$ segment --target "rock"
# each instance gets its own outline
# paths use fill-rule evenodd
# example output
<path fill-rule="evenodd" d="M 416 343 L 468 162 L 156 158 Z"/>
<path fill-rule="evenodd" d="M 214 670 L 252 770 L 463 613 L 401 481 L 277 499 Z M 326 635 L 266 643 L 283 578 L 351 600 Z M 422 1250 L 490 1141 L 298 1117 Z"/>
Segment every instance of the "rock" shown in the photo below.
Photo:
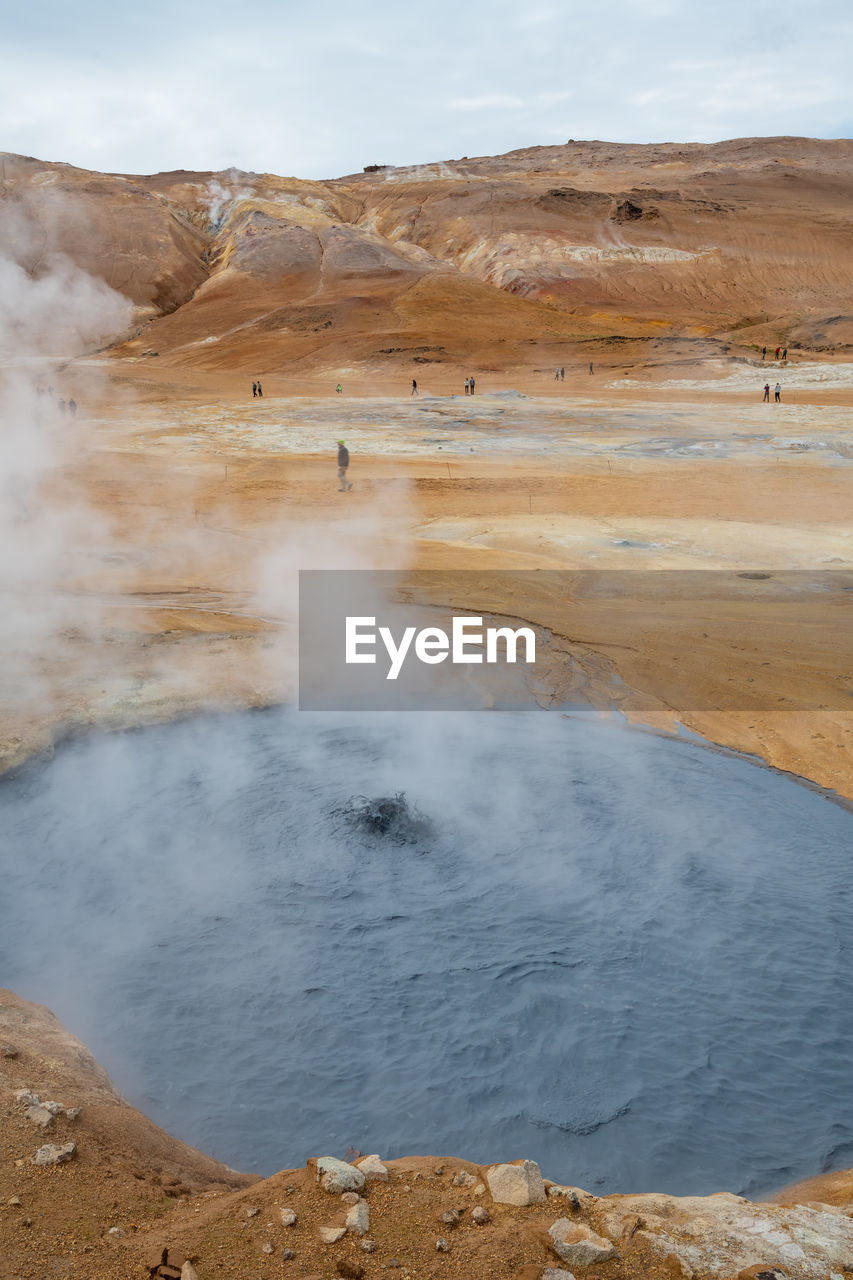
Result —
<path fill-rule="evenodd" d="M 349 1191 L 361 1191 L 365 1184 L 365 1175 L 357 1168 L 334 1157 L 327 1156 L 317 1159 L 317 1180 L 325 1191 L 334 1194 L 338 1194 Z"/>
<path fill-rule="evenodd" d="M 376 1251 L 376 1244 L 374 1240 L 369 1238 L 364 1238 L 361 1243 L 361 1250 L 367 1253 L 372 1253 Z"/>
<path fill-rule="evenodd" d="M 435 1247 L 438 1252 L 446 1253 L 450 1251 L 450 1246 L 445 1237 L 439 1237 L 436 1241 Z"/>
<path fill-rule="evenodd" d="M 76 1143 L 70 1142 L 62 1145 L 50 1144 L 45 1144 L 36 1152 L 32 1162 L 39 1166 L 51 1166 L 66 1162 L 72 1159 L 76 1153 Z"/>
<path fill-rule="evenodd" d="M 553 1249 L 562 1260 L 572 1265 L 585 1267 L 597 1262 L 604 1261 L 615 1256 L 616 1250 L 610 1241 L 598 1235 L 582 1224 L 566 1219 L 558 1219 L 549 1230 Z"/>
<path fill-rule="evenodd" d="M 82 1112 L 80 1107 L 65 1108 L 65 1114 L 68 1119 L 72 1121 L 76 1120 Z"/>
<path fill-rule="evenodd" d="M 540 1280 L 575 1280 L 574 1274 L 564 1269 L 554 1268 L 546 1268 L 540 1274 Z"/>
<path fill-rule="evenodd" d="M 188 1260 L 183 1263 L 181 1270 L 181 1280 L 200 1280 L 199 1274 L 193 1264 Z"/>
<path fill-rule="evenodd" d="M 266 1254 L 273 1254 L 274 1250 L 274 1246 L 268 1242 L 262 1245 L 262 1251 Z"/>
<path fill-rule="evenodd" d="M 358 1161 L 356 1167 L 362 1172 L 367 1182 L 374 1181 L 388 1182 L 388 1171 L 377 1154 L 372 1154 Z"/>
<path fill-rule="evenodd" d="M 475 1224 L 479 1226 L 485 1225 L 491 1222 L 491 1216 L 485 1208 L 481 1206 L 477 1206 L 472 1210 L 471 1217 Z"/>
<path fill-rule="evenodd" d="M 297 1215 L 293 1210 L 285 1209 L 281 1209 L 280 1214 L 281 1224 L 286 1227 L 292 1226 L 297 1223 Z"/>
<path fill-rule="evenodd" d="M 387 1265 L 388 1269 L 399 1269 L 403 1266 L 401 1262 L 398 1258 L 394 1257 L 389 1259 Z"/>
<path fill-rule="evenodd" d="M 474 1195 L 479 1197 L 485 1194 L 486 1190 L 485 1184 L 480 1182 L 475 1185 L 473 1191 Z"/>
<path fill-rule="evenodd" d="M 441 1213 L 439 1217 L 439 1221 L 451 1230 L 459 1226 L 460 1216 L 459 1211 L 451 1209 Z"/>
<path fill-rule="evenodd" d="M 52 1100 L 41 1103 L 41 1106 L 54 1116 L 56 1116 L 63 1113 L 64 1109 L 63 1104 Z"/>
<path fill-rule="evenodd" d="M 108 1235 L 109 1235 L 115 1238 L 123 1238 L 126 1233 L 121 1227 L 115 1226 L 108 1229 Z"/>
<path fill-rule="evenodd" d="M 15 1207 L 19 1207 L 23 1204 L 19 1197 L 13 1196 L 7 1202 L 9 1206 Z"/>
<path fill-rule="evenodd" d="M 295 1256 L 294 1250 L 289 1248 L 285 1248 L 282 1252 L 282 1260 L 286 1262 L 292 1260 Z"/>
<path fill-rule="evenodd" d="M 16 1046 L 7 1042 L 0 1043 L 0 1056 L 6 1058 L 13 1059 L 17 1057 L 19 1052 Z"/>
<path fill-rule="evenodd" d="M 54 1114 L 42 1105 L 31 1105 L 26 1110 L 25 1115 L 27 1119 L 39 1127 L 45 1128 L 52 1124 L 54 1119 Z"/>
<path fill-rule="evenodd" d="M 346 1230 L 359 1235 L 365 1235 L 369 1228 L 369 1208 L 367 1202 L 362 1199 L 352 1206 L 346 1216 L 345 1222 Z"/>
<path fill-rule="evenodd" d="M 545 1192 L 544 1183 L 538 1166 L 535 1161 L 526 1160 L 519 1164 L 504 1164 L 493 1166 L 487 1171 L 487 1181 L 493 1200 L 497 1203 L 523 1206 L 545 1201 Z"/>
<path fill-rule="evenodd" d="M 250 1219 L 256 1217 L 260 1212 L 259 1208 L 254 1206 L 246 1208 L 246 1217 Z"/>
<path fill-rule="evenodd" d="M 342 1259 L 337 1261 L 336 1268 L 339 1276 L 344 1277 L 344 1280 L 362 1280 L 365 1273 L 362 1267 L 347 1260 Z"/>
<path fill-rule="evenodd" d="M 477 1179 L 465 1170 L 458 1172 L 455 1176 L 451 1178 L 451 1186 L 464 1187 L 472 1187 L 476 1185 Z"/>
<path fill-rule="evenodd" d="M 344 1192 L 341 1196 L 342 1202 L 348 1205 L 354 1205 L 358 1203 L 361 1197 L 355 1192 Z"/>
<path fill-rule="evenodd" d="M 320 1227 L 319 1232 L 320 1238 L 323 1243 L 332 1244 L 340 1240 L 346 1233 L 346 1227 Z"/>
<path fill-rule="evenodd" d="M 26 1106 L 32 1105 L 36 1106 L 40 1105 L 39 1097 L 28 1089 L 22 1089 L 15 1092 L 14 1096 L 16 1100 Z"/>

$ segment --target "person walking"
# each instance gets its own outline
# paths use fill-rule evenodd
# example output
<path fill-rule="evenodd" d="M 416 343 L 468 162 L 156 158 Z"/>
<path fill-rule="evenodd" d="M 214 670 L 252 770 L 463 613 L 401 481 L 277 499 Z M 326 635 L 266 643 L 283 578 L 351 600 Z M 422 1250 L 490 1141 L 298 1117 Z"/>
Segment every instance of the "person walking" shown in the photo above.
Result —
<path fill-rule="evenodd" d="M 781 384 L 777 382 L 774 389 L 774 398 L 776 403 L 781 402 Z"/>
<path fill-rule="evenodd" d="M 68 409 L 72 416 L 72 417 L 76 416 L 77 409 L 77 405 L 75 400 L 72 397 L 68 402 Z"/>
<path fill-rule="evenodd" d="M 469 378 L 466 377 L 464 381 L 464 392 L 466 396 L 469 394 Z"/>
<path fill-rule="evenodd" d="M 417 382 L 413 377 L 412 381 L 411 392 L 411 396 L 419 396 Z"/>
<path fill-rule="evenodd" d="M 560 372 L 559 368 L 555 368 L 554 380 L 558 381 L 560 376 Z"/>
<path fill-rule="evenodd" d="M 475 380 L 473 376 L 469 377 L 470 395 L 474 395 L 475 385 Z"/>
<path fill-rule="evenodd" d="M 769 382 L 764 384 L 764 389 L 763 402 L 769 402 L 770 388 Z"/>
<path fill-rule="evenodd" d="M 338 383 L 336 387 L 336 394 L 342 394 L 342 384 Z"/>
<path fill-rule="evenodd" d="M 263 398 L 263 394 L 262 385 L 259 379 L 257 382 L 257 394 L 259 398 Z"/>
<path fill-rule="evenodd" d="M 783 350 L 782 354 L 782 358 L 783 362 L 788 360 L 787 359 L 788 350 L 786 346 Z"/>
<path fill-rule="evenodd" d="M 762 361 L 764 361 L 766 357 L 766 346 L 762 347 L 762 351 L 761 355 Z"/>
<path fill-rule="evenodd" d="M 775 348 L 774 360 L 777 361 L 779 360 L 780 352 L 781 349 L 778 345 L 776 349 Z"/>
<path fill-rule="evenodd" d="M 593 361 L 589 361 L 589 375 L 593 375 L 594 372 Z"/>
<path fill-rule="evenodd" d="M 257 388 L 257 382 L 253 380 L 252 386 L 253 398 L 257 398 L 258 391 Z"/>
<path fill-rule="evenodd" d="M 350 491 L 354 485 L 347 480 L 347 471 L 350 461 L 350 456 L 343 440 L 339 440 L 338 444 L 337 465 L 338 469 L 339 487 L 339 492 Z"/>
<path fill-rule="evenodd" d="M 561 382 L 564 381 L 565 375 L 565 368 L 561 366 L 560 371 L 560 378 Z"/>

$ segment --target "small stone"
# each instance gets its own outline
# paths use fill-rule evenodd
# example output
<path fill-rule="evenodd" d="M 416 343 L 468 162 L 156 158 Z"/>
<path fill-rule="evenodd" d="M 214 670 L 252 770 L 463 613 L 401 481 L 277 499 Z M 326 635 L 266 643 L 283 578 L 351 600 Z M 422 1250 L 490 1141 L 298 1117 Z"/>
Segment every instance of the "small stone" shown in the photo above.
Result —
<path fill-rule="evenodd" d="M 436 1241 L 435 1247 L 438 1252 L 446 1253 L 450 1251 L 450 1246 L 445 1237 L 439 1237 Z"/>
<path fill-rule="evenodd" d="M 295 1253 L 293 1249 L 289 1248 L 285 1248 L 282 1252 L 282 1260 L 286 1262 L 291 1260 L 295 1257 Z"/>
<path fill-rule="evenodd" d="M 361 1243 L 361 1250 L 367 1253 L 372 1253 L 376 1251 L 376 1244 L 374 1240 L 369 1238 L 364 1238 Z"/>
<path fill-rule="evenodd" d="M 19 1197 L 14 1196 L 8 1200 L 9 1206 L 15 1207 L 19 1207 L 23 1204 Z"/>
<path fill-rule="evenodd" d="M 270 1255 L 274 1253 L 274 1247 L 271 1243 L 267 1242 L 262 1245 L 262 1252 Z"/>
<path fill-rule="evenodd" d="M 491 1216 L 485 1208 L 481 1206 L 477 1206 L 472 1210 L 471 1217 L 475 1224 L 480 1226 L 488 1224 L 491 1220 Z"/>
<path fill-rule="evenodd" d="M 451 1230 L 459 1226 L 460 1216 L 459 1211 L 450 1209 L 441 1213 L 439 1217 L 439 1221 Z"/>
<path fill-rule="evenodd" d="M 497 1203 L 523 1206 L 545 1201 L 545 1188 L 539 1167 L 534 1161 L 526 1160 L 519 1164 L 504 1164 L 493 1166 L 487 1171 L 487 1180 L 493 1200 Z"/>
<path fill-rule="evenodd" d="M 436 1167 L 435 1172 L 436 1175 L 439 1176 L 443 1175 L 444 1171 L 444 1166 L 441 1165 Z"/>
<path fill-rule="evenodd" d="M 39 1097 L 28 1089 L 22 1089 L 15 1092 L 14 1096 L 16 1100 L 26 1106 L 39 1106 L 40 1102 Z"/>
<path fill-rule="evenodd" d="M 193 1264 L 187 1259 L 183 1264 L 181 1270 L 181 1280 L 200 1280 L 199 1274 Z"/>
<path fill-rule="evenodd" d="M 126 1233 L 121 1227 L 116 1226 L 109 1228 L 108 1233 L 111 1237 L 120 1238 L 124 1237 Z"/>
<path fill-rule="evenodd" d="M 451 1185 L 461 1187 L 472 1187 L 476 1185 L 477 1179 L 465 1170 L 462 1170 L 451 1179 Z"/>
<path fill-rule="evenodd" d="M 27 1108 L 25 1114 L 26 1118 L 38 1127 L 45 1128 L 52 1124 L 54 1119 L 54 1114 L 45 1107 L 41 1105 L 32 1105 Z"/>
<path fill-rule="evenodd" d="M 585 1267 L 598 1262 L 614 1257 L 617 1251 L 610 1241 L 596 1234 L 584 1225 L 568 1219 L 560 1219 L 553 1224 L 549 1230 L 553 1249 L 562 1260 L 572 1265 Z"/>
<path fill-rule="evenodd" d="M 362 1280 L 365 1273 L 363 1268 L 357 1264 L 348 1261 L 344 1259 L 339 1259 L 336 1264 L 338 1275 L 345 1278 L 345 1280 Z"/>
<path fill-rule="evenodd" d="M 319 1233 L 322 1243 L 333 1244 L 340 1240 L 346 1233 L 346 1227 L 319 1227 Z"/>
<path fill-rule="evenodd" d="M 540 1280 L 575 1280 L 574 1274 L 564 1269 L 554 1268 L 546 1268 L 540 1274 Z"/>
<path fill-rule="evenodd" d="M 66 1162 L 73 1158 L 77 1150 L 76 1143 L 71 1142 L 62 1145 L 46 1144 L 37 1150 L 32 1162 L 39 1166 L 51 1166 Z"/>
<path fill-rule="evenodd" d="M 82 1112 L 80 1107 L 65 1108 L 65 1114 L 68 1119 L 72 1121 L 76 1120 Z"/>
<path fill-rule="evenodd" d="M 388 1171 L 385 1165 L 381 1161 L 378 1154 L 372 1154 L 358 1161 L 356 1166 L 362 1173 L 367 1181 L 375 1181 L 388 1182 Z"/>
<path fill-rule="evenodd" d="M 402 1267 L 401 1261 L 398 1258 L 394 1257 L 389 1259 L 387 1265 L 389 1269 L 398 1269 Z"/>
<path fill-rule="evenodd" d="M 260 1212 L 259 1208 L 254 1206 L 246 1208 L 246 1217 L 251 1219 L 257 1216 Z"/>
<path fill-rule="evenodd" d="M 352 1206 L 346 1216 L 345 1224 L 347 1231 L 360 1235 L 365 1235 L 369 1228 L 369 1206 L 365 1200 L 360 1200 Z"/>
<path fill-rule="evenodd" d="M 479 1197 L 485 1195 L 486 1188 L 484 1184 L 481 1182 L 474 1187 L 474 1195 Z"/>
<path fill-rule="evenodd" d="M 365 1176 L 359 1169 L 334 1157 L 326 1156 L 318 1158 L 316 1167 L 317 1171 L 316 1178 L 324 1190 L 333 1194 L 338 1194 L 349 1191 L 361 1191 L 365 1184 Z"/>
<path fill-rule="evenodd" d="M 285 1209 L 281 1209 L 280 1214 L 281 1224 L 286 1227 L 294 1226 L 297 1222 L 297 1215 L 294 1210 Z"/>
<path fill-rule="evenodd" d="M 40 1105 L 54 1116 L 61 1114 L 64 1110 L 63 1104 L 55 1101 L 45 1101 Z"/>
<path fill-rule="evenodd" d="M 17 1057 L 19 1052 L 16 1046 L 7 1042 L 0 1044 L 0 1056 L 6 1058 L 13 1059 Z"/>
<path fill-rule="evenodd" d="M 360 1196 L 355 1192 L 344 1192 L 341 1196 L 342 1202 L 348 1205 L 354 1205 L 359 1202 Z"/>

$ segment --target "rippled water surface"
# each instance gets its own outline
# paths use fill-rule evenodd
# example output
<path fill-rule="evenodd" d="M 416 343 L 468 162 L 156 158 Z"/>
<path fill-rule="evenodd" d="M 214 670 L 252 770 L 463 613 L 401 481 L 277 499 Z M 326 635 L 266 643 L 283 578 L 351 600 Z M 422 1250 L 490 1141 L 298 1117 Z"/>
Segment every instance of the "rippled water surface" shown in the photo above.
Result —
<path fill-rule="evenodd" d="M 396 715 L 344 720 L 276 711 L 213 719 L 78 743 L 0 787 L 0 825 L 5 834 L 0 952 L 3 983 L 50 1007 L 91 1047 L 126 1095 L 165 1127 L 236 1167 L 271 1172 L 322 1153 L 459 1154 L 478 1161 L 532 1156 L 550 1177 L 605 1190 L 759 1193 L 795 1177 L 853 1163 L 853 1013 L 851 855 L 853 817 L 820 796 L 746 762 L 605 725 L 540 714 Z M 355 833 L 335 809 L 352 796 L 402 792 L 436 822 L 435 834 L 411 846 Z"/>

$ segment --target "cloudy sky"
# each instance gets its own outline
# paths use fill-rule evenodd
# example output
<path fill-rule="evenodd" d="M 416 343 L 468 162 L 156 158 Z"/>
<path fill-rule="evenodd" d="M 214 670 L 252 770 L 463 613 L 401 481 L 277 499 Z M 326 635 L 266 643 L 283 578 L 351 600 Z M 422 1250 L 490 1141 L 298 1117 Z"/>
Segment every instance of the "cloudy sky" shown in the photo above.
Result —
<path fill-rule="evenodd" d="M 709 141 L 733 137 L 790 134 L 829 137 L 852 136 L 851 69 L 853 58 L 853 6 L 849 0 L 704 0 L 433 0 L 360 0 L 155 0 L 131 5 L 124 0 L 52 0 L 13 4 L 6 0 L 0 46 L 0 149 L 101 170 L 140 173 L 176 168 L 215 169 L 230 167 L 315 178 L 340 176 L 370 163 L 412 164 L 587 138 L 627 141 Z"/>

